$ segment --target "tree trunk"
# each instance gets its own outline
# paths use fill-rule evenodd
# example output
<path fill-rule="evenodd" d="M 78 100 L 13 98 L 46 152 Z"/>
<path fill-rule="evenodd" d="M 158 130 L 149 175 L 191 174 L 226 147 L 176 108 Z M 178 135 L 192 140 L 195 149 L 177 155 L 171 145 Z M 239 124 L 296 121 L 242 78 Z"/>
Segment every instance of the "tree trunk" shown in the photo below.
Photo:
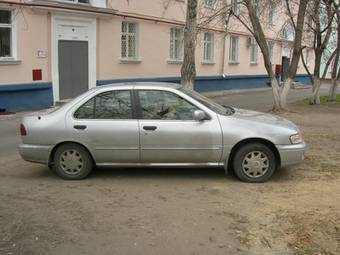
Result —
<path fill-rule="evenodd" d="M 339 67 L 340 55 L 340 26 L 339 22 L 340 18 L 340 14 L 339 5 L 336 5 L 336 15 L 338 23 L 337 24 L 337 45 L 335 58 L 333 64 L 332 73 L 331 78 L 332 76 L 332 83 L 330 87 L 329 95 L 329 99 L 330 101 L 334 101 L 336 100 L 337 88 L 340 82 L 340 71 Z"/>
<path fill-rule="evenodd" d="M 181 84 L 186 87 L 193 89 L 195 77 L 196 77 L 195 58 L 195 54 L 197 34 L 197 0 L 188 0 L 187 4 L 186 23 L 184 30 L 184 58 L 183 63 L 181 69 Z"/>
<path fill-rule="evenodd" d="M 280 101 L 281 109 L 286 111 L 287 109 L 288 111 L 287 99 L 289 91 L 291 87 L 292 83 L 293 80 L 290 78 L 286 78 L 283 84 L 283 86 L 281 90 L 280 97 Z"/>
<path fill-rule="evenodd" d="M 335 79 L 332 79 L 332 83 L 330 88 L 329 97 L 329 101 L 336 101 L 337 89 L 339 85 L 340 81 Z"/>
<path fill-rule="evenodd" d="M 321 81 L 319 77 L 315 76 L 314 75 L 313 82 L 312 95 L 310 99 L 310 104 L 315 104 L 319 105 L 320 103 L 320 93 Z"/>
<path fill-rule="evenodd" d="M 275 77 L 272 77 L 271 80 L 271 84 L 273 95 L 274 104 L 273 107 L 273 111 L 280 111 L 280 93 L 280 89 L 278 81 Z"/>
<path fill-rule="evenodd" d="M 271 78 L 271 82 L 273 94 L 274 102 L 273 111 L 278 112 L 286 111 L 288 110 L 287 97 L 292 83 L 292 79 L 287 78 L 284 82 L 281 88 L 276 78 L 274 77 L 275 78 Z"/>

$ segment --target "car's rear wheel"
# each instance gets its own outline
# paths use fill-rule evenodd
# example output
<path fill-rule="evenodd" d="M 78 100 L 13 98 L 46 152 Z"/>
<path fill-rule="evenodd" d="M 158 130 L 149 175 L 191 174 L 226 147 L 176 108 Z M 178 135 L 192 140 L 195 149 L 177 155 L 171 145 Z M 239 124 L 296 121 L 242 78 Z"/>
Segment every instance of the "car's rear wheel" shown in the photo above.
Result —
<path fill-rule="evenodd" d="M 277 162 L 274 154 L 272 150 L 263 144 L 259 143 L 251 143 L 243 146 L 237 151 L 234 157 L 233 162 L 234 171 L 237 177 L 241 180 L 247 182 L 263 182 L 268 181 L 273 174 L 277 166 Z"/>
<path fill-rule="evenodd" d="M 93 166 L 93 162 L 91 157 L 87 150 L 83 146 L 76 144 L 70 143 L 68 144 L 64 144 L 58 147 L 55 153 L 54 158 L 54 167 L 55 171 L 58 175 L 64 179 L 69 180 L 78 180 L 86 178 L 92 170 Z"/>

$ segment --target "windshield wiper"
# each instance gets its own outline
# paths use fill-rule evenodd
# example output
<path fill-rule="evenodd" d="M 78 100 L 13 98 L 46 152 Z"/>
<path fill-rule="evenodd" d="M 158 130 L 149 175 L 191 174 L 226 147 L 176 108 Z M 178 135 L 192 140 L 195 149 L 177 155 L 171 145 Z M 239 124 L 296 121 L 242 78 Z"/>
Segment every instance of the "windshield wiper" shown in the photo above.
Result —
<path fill-rule="evenodd" d="M 222 105 L 223 107 L 227 109 L 227 112 L 225 112 L 229 115 L 231 115 L 235 113 L 235 109 L 234 108 L 230 106 Z"/>

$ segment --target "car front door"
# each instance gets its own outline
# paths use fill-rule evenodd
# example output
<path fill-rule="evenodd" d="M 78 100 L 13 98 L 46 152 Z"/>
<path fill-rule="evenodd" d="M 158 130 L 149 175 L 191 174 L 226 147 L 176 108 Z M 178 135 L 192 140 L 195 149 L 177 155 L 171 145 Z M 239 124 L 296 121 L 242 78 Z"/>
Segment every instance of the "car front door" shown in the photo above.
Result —
<path fill-rule="evenodd" d="M 140 133 L 141 161 L 143 163 L 174 164 L 209 164 L 213 165 L 218 163 L 220 159 L 222 150 L 222 141 L 220 125 L 218 120 L 216 114 L 211 115 L 209 120 L 199 121 L 193 120 L 194 112 L 199 109 L 196 105 L 172 91 L 149 89 L 137 89 L 136 91 L 140 117 L 139 124 Z"/>
<path fill-rule="evenodd" d="M 90 147 L 91 150 L 94 155 L 97 164 L 128 163 L 139 163 L 139 133 L 138 122 L 134 113 L 133 107 L 131 90 L 124 90 L 111 90 L 97 94 L 77 108 L 69 119 L 69 130 L 72 130 L 71 137 L 75 140 Z"/>

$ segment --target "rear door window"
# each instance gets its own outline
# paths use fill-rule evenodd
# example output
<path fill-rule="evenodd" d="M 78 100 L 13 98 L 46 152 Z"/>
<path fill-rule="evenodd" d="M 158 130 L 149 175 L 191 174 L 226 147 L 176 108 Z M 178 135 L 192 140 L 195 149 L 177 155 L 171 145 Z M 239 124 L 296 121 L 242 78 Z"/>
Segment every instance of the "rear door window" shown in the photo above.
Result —
<path fill-rule="evenodd" d="M 133 119 L 133 115 L 131 95 L 131 90 L 115 90 L 102 93 L 92 98 L 84 104 L 78 108 L 74 114 L 74 117 L 78 119 Z"/>

